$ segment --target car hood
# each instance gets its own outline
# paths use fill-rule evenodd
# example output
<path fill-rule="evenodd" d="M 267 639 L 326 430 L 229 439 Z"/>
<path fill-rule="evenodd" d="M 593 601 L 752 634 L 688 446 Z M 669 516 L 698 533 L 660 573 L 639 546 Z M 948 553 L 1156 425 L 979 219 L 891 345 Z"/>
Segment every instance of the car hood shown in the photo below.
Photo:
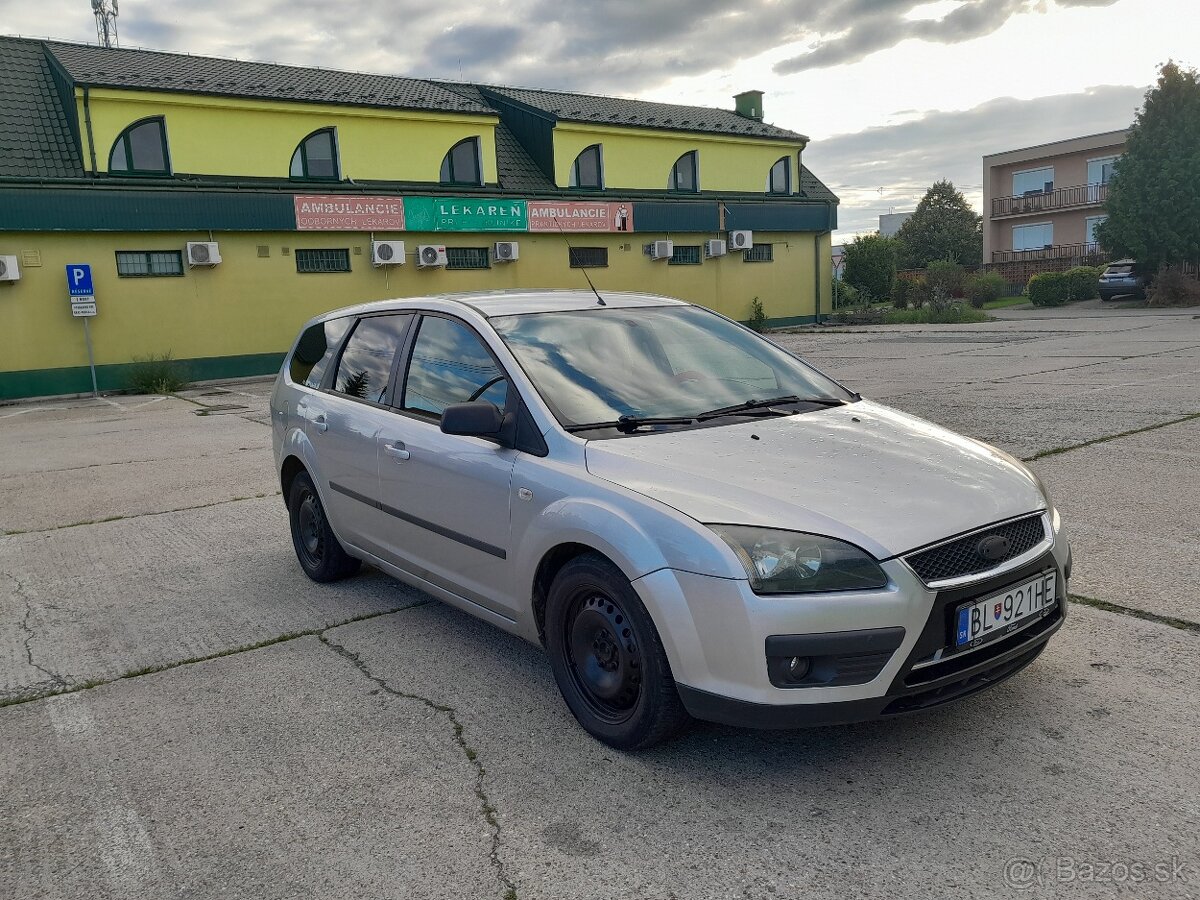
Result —
<path fill-rule="evenodd" d="M 751 420 L 728 426 L 664 432 L 589 442 L 585 452 L 590 473 L 666 504 L 701 522 L 754 525 L 816 533 L 848 540 L 882 559 L 991 523 L 1045 508 L 1046 504 L 1032 474 L 1018 460 L 997 449 L 879 404 L 864 401 L 785 417 Z"/>

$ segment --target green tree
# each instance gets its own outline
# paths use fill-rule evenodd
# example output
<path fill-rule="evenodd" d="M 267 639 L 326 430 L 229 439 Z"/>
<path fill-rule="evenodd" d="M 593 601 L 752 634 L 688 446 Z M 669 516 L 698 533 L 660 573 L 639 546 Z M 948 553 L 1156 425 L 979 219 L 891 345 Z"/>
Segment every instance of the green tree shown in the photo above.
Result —
<path fill-rule="evenodd" d="M 1106 205 L 1108 220 L 1099 226 L 1097 237 L 1102 246 L 1117 257 L 1132 257 L 1152 269 L 1200 260 L 1200 81 L 1195 70 L 1185 70 L 1170 61 L 1161 67 L 1157 84 L 1146 94 L 1144 108 L 1137 113 L 1108 189 Z"/>
<path fill-rule="evenodd" d="M 897 236 L 900 246 L 899 265 L 904 268 L 923 268 L 933 261 L 949 260 L 968 268 L 976 267 L 982 262 L 982 231 L 981 218 L 949 180 L 941 180 L 932 185 L 920 202 L 912 216 L 903 224 Z"/>
<path fill-rule="evenodd" d="M 875 300 L 882 300 L 890 297 L 897 264 L 897 241 L 893 238 L 874 234 L 856 236 L 853 242 L 846 246 L 844 253 L 843 281 Z"/>

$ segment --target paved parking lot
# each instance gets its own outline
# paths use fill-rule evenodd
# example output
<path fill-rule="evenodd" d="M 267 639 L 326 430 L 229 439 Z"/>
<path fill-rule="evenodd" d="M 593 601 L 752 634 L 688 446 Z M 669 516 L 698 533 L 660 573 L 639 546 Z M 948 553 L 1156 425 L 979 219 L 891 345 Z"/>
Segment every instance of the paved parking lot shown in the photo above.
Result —
<path fill-rule="evenodd" d="M 1059 503 L 1076 547 L 1075 602 L 1065 628 L 1030 670 L 957 706 L 898 721 L 796 732 L 752 732 L 702 725 L 671 745 L 633 756 L 609 750 L 578 729 L 558 696 L 542 653 L 372 571 L 332 587 L 307 582 L 294 560 L 270 455 L 265 382 L 232 383 L 166 398 L 120 397 L 0 406 L 0 897 L 496 898 L 1200 897 L 1200 363 L 1200 313 L 1079 308 L 1013 312 L 987 325 L 806 332 L 778 338 L 863 394 L 987 440 L 1033 461 Z"/>

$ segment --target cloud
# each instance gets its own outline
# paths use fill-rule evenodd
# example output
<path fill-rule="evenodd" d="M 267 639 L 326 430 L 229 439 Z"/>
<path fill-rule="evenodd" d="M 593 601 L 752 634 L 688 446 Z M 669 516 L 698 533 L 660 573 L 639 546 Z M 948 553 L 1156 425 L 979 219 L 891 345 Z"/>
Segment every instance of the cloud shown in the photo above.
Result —
<path fill-rule="evenodd" d="M 843 234 L 876 230 L 880 213 L 911 210 L 933 181 L 946 177 L 954 182 L 979 210 L 982 192 L 982 156 L 995 153 L 1129 126 L 1142 102 L 1146 87 L 1107 85 L 1090 88 L 1083 92 L 1023 100 L 1007 97 L 994 99 L 964 111 L 928 111 L 917 119 L 890 126 L 883 126 L 812 142 L 805 152 L 805 163 L 840 196 L 839 232 Z"/>

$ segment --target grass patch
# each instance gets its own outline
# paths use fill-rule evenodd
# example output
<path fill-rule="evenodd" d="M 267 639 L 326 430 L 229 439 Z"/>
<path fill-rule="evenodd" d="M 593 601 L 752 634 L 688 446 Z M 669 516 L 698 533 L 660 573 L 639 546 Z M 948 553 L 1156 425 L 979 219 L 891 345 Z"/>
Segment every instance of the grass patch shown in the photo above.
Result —
<path fill-rule="evenodd" d="M 888 310 L 884 313 L 883 324 L 950 324 L 975 323 L 989 321 L 991 317 L 981 310 L 977 310 L 966 304 L 955 303 L 942 308 L 927 305 L 920 308 L 900 310 L 896 309 Z"/>
<path fill-rule="evenodd" d="M 1024 305 L 1029 303 L 1028 298 L 1022 295 L 1003 297 L 993 300 L 985 302 L 982 307 L 983 310 L 996 309 Z"/>
<path fill-rule="evenodd" d="M 171 351 L 161 354 L 152 354 L 146 357 L 135 357 L 128 371 L 126 386 L 129 391 L 139 394 L 170 394 L 187 388 L 190 384 L 190 373 L 186 365 L 177 360 L 173 359 Z"/>

